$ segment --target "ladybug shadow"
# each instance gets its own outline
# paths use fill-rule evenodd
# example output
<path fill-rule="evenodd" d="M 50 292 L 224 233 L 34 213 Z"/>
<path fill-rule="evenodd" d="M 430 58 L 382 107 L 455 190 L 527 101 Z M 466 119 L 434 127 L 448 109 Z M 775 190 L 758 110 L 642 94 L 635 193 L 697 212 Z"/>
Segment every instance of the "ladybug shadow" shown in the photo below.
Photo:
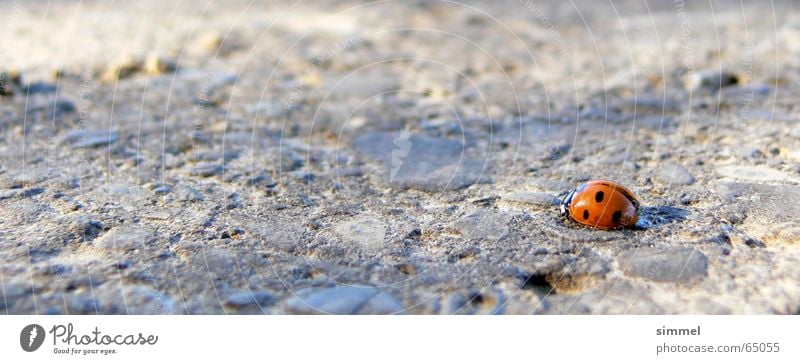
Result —
<path fill-rule="evenodd" d="M 639 218 L 635 226 L 635 229 L 642 229 L 642 230 L 678 222 L 684 221 L 689 214 L 689 211 L 685 209 L 672 206 L 651 206 L 647 207 L 641 207 L 639 211 Z"/>

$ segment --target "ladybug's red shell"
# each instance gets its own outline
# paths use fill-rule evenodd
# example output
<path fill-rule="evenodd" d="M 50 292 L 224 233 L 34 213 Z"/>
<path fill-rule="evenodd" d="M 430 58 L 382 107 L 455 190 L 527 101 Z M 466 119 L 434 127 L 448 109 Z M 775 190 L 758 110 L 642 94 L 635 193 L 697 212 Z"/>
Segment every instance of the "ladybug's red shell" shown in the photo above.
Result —
<path fill-rule="evenodd" d="M 631 227 L 635 225 L 638 219 L 639 202 L 635 195 L 628 189 L 611 181 L 603 180 L 592 180 L 581 185 L 567 195 L 561 206 L 561 213 L 581 224 L 602 229 L 613 229 Z"/>

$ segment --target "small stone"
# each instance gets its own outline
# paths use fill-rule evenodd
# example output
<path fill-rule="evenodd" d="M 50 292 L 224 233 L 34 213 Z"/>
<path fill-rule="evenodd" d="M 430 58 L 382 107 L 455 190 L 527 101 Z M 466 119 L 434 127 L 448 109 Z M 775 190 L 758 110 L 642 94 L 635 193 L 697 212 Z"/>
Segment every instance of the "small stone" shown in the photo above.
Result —
<path fill-rule="evenodd" d="M 14 70 L 9 70 L 7 71 L 0 71 L 0 96 L 9 96 L 14 94 L 15 87 L 19 87 L 21 84 L 21 78 L 18 72 Z"/>
<path fill-rule="evenodd" d="M 734 74 L 726 71 L 712 70 L 703 70 L 689 74 L 686 85 L 689 90 L 695 91 L 704 90 L 715 91 L 721 88 L 737 84 L 738 82 L 738 77 Z"/>
<path fill-rule="evenodd" d="M 35 188 L 30 188 L 23 191 L 21 195 L 24 197 L 32 197 L 43 193 L 44 192 L 44 188 L 38 187 L 33 187 Z"/>
<path fill-rule="evenodd" d="M 230 183 L 240 179 L 243 175 L 242 173 L 238 172 L 230 172 L 232 173 L 227 173 L 222 176 L 222 181 L 227 182 L 225 183 Z"/>
<path fill-rule="evenodd" d="M 7 189 L 18 189 L 32 187 L 50 179 L 51 178 L 47 170 L 35 168 L 31 168 L 13 173 L 0 173 L 0 188 Z"/>
<path fill-rule="evenodd" d="M 324 82 L 323 76 L 317 70 L 312 70 L 312 71 L 304 73 L 298 77 L 297 81 L 305 87 L 314 88 L 322 86 Z"/>
<path fill-rule="evenodd" d="M 69 230 L 74 231 L 79 238 L 84 242 L 93 240 L 103 232 L 104 226 L 102 222 L 83 216 L 69 222 Z"/>
<path fill-rule="evenodd" d="M 51 70 L 50 75 L 52 80 L 59 80 L 70 74 L 68 70 L 64 68 L 56 68 Z"/>
<path fill-rule="evenodd" d="M 172 154 L 168 153 L 164 153 L 162 157 L 162 161 L 164 169 L 172 169 L 181 167 L 185 164 L 184 160 Z"/>
<path fill-rule="evenodd" d="M 22 85 L 22 78 L 18 70 L 14 69 L 10 69 L 8 70 L 0 71 L 0 79 L 7 84 L 11 84 L 19 86 Z"/>
<path fill-rule="evenodd" d="M 292 313 L 303 314 L 337 314 L 341 315 L 364 314 L 394 314 L 401 313 L 405 307 L 394 297 L 390 294 L 374 287 L 358 286 L 342 286 L 329 288 L 311 288 L 298 291 L 296 295 L 288 299 L 285 303 L 286 310 Z"/>
<path fill-rule="evenodd" d="M 450 315 L 459 314 L 463 315 L 486 314 L 502 314 L 506 301 L 501 292 L 497 291 L 492 293 L 484 293 L 474 290 L 468 290 L 466 291 L 456 291 L 446 296 L 444 300 L 442 309 L 444 314 Z"/>
<path fill-rule="evenodd" d="M 246 290 L 232 293 L 223 299 L 224 304 L 231 307 L 240 308 L 251 306 L 255 306 L 259 307 L 274 304 L 277 300 L 277 296 L 267 291 L 254 291 Z"/>
<path fill-rule="evenodd" d="M 334 175 L 338 177 L 359 177 L 363 175 L 364 173 L 362 169 L 358 167 L 345 167 L 343 168 L 339 168 L 334 171 Z"/>
<path fill-rule="evenodd" d="M 130 77 L 141 69 L 141 65 L 140 62 L 130 55 L 125 54 L 104 69 L 100 76 L 100 81 L 106 83 L 116 83 L 118 80 Z"/>
<path fill-rule="evenodd" d="M 472 240 L 489 240 L 493 241 L 500 240 L 508 234 L 509 230 L 509 224 L 513 216 L 507 213 L 495 211 L 491 209 L 484 208 L 475 210 L 461 218 L 451 225 L 452 228 L 460 233 L 465 239 Z"/>
<path fill-rule="evenodd" d="M 210 177 L 219 174 L 224 171 L 224 167 L 222 165 L 214 163 L 202 163 L 190 169 L 190 175 L 197 176 L 206 177 Z"/>
<path fill-rule="evenodd" d="M 68 100 L 48 98 L 43 101 L 34 99 L 27 110 L 27 114 L 35 114 L 39 113 L 43 114 L 45 118 L 50 119 L 63 116 L 69 114 L 74 113 L 77 109 L 74 103 Z"/>
<path fill-rule="evenodd" d="M 93 287 L 91 296 L 87 297 L 77 291 L 72 295 L 66 298 L 69 313 L 96 313 L 95 309 L 105 313 L 114 314 L 152 315 L 157 314 L 168 314 L 172 312 L 173 300 L 168 294 L 157 290 L 152 286 L 127 283 L 123 285 L 109 282 L 98 287 Z M 72 301 L 69 297 L 90 300 L 88 306 L 81 309 L 72 309 L 70 302 Z"/>
<path fill-rule="evenodd" d="M 192 160 L 199 161 L 222 161 L 226 163 L 239 157 L 242 151 L 236 150 L 226 150 L 224 151 L 204 151 L 196 153 L 192 156 Z"/>
<path fill-rule="evenodd" d="M 282 173 L 291 172 L 300 169 L 304 164 L 305 160 L 301 157 L 290 151 L 282 153 L 280 157 L 280 172 Z"/>
<path fill-rule="evenodd" d="M 262 173 L 257 175 L 253 176 L 247 178 L 245 183 L 249 186 L 263 188 L 268 188 L 277 186 L 277 184 L 267 173 Z"/>
<path fill-rule="evenodd" d="M 356 150 L 382 163 L 385 166 L 383 180 L 393 187 L 404 189 L 412 188 L 430 192 L 461 189 L 477 183 L 485 183 L 489 182 L 487 167 L 484 161 L 470 158 L 463 155 L 464 147 L 460 141 L 454 139 L 434 138 L 421 135 L 413 135 L 405 130 L 398 133 L 386 133 L 378 132 L 365 134 L 358 137 L 354 144 Z"/>
<path fill-rule="evenodd" d="M 626 275 L 638 277 L 657 282 L 678 283 L 691 283 L 703 279 L 707 276 L 708 258 L 702 253 L 692 248 L 673 248 L 669 249 L 649 248 L 641 248 L 636 250 L 625 252 L 618 257 L 619 265 Z"/>
<path fill-rule="evenodd" d="M 655 178 L 658 182 L 669 185 L 689 185 L 694 184 L 695 180 L 691 173 L 682 166 L 677 164 L 672 164 L 668 163 L 659 167 L 655 172 Z"/>
<path fill-rule="evenodd" d="M 118 135 L 116 131 L 104 130 L 76 130 L 69 133 L 61 139 L 61 143 L 70 143 L 70 147 L 75 149 L 84 148 L 93 148 L 111 144 L 115 142 L 118 138 Z"/>
<path fill-rule="evenodd" d="M 113 227 L 100 238 L 95 240 L 94 245 L 99 248 L 115 252 L 122 251 L 129 251 L 145 249 L 151 249 L 156 242 L 158 237 L 157 232 L 153 229 L 144 225 L 134 224 Z"/>
<path fill-rule="evenodd" d="M 766 246 L 764 243 L 759 240 L 752 237 L 748 237 L 744 239 L 744 241 L 745 245 L 754 248 L 765 248 Z"/>
<path fill-rule="evenodd" d="M 174 72 L 177 68 L 177 63 L 172 59 L 160 56 L 156 54 L 152 53 L 145 60 L 143 69 L 145 73 L 152 75 L 158 75 L 169 72 Z"/>
<path fill-rule="evenodd" d="M 785 172 L 763 166 L 730 165 L 716 167 L 717 173 L 724 177 L 730 178 L 735 180 L 757 182 L 796 182 L 797 178 Z"/>
<path fill-rule="evenodd" d="M 203 33 L 202 33 L 195 38 L 190 45 L 190 50 L 197 53 L 211 53 L 215 52 L 219 48 L 222 43 L 223 39 L 221 34 L 217 31 L 213 30 L 209 30 Z"/>
<path fill-rule="evenodd" d="M 298 171 L 294 174 L 299 180 L 306 184 L 307 184 L 311 183 L 315 181 L 317 177 L 317 175 L 311 172 L 305 171 Z"/>
<path fill-rule="evenodd" d="M 385 248 L 386 243 L 387 225 L 380 221 L 378 218 L 371 215 L 360 215 L 352 219 L 339 223 L 334 227 L 334 231 L 345 241 L 351 244 L 354 244 L 369 251 L 378 251 Z"/>
<path fill-rule="evenodd" d="M 182 187 L 176 192 L 177 200 L 185 202 L 194 202 L 203 201 L 204 199 L 203 195 L 195 189 L 190 187 Z"/>
<path fill-rule="evenodd" d="M 55 93 L 57 90 L 57 86 L 54 84 L 46 82 L 34 82 L 29 84 L 24 88 L 26 88 L 26 92 L 29 96 L 37 94 L 46 94 Z"/>
<path fill-rule="evenodd" d="M 303 240 L 304 228 L 291 220 L 280 217 L 278 213 L 275 217 L 266 221 L 259 219 L 252 219 L 252 216 L 241 215 L 237 217 L 236 221 L 242 225 L 243 229 L 257 238 L 260 245 L 270 249 L 275 248 L 285 251 L 291 251 L 304 247 Z"/>
<path fill-rule="evenodd" d="M 765 156 L 763 152 L 757 148 L 753 147 L 745 146 L 741 146 L 739 150 L 742 157 L 746 159 L 753 159 L 762 158 Z"/>
<path fill-rule="evenodd" d="M 471 203 L 476 206 L 485 207 L 490 207 L 494 205 L 497 201 L 500 198 L 496 196 L 485 196 L 487 197 L 483 197 L 472 200 Z"/>
<path fill-rule="evenodd" d="M 800 186 L 792 185 L 773 185 L 761 183 L 744 183 L 724 181 L 718 185 L 715 193 L 720 196 L 726 207 L 734 212 L 741 211 L 751 223 L 753 233 L 762 233 L 766 235 L 780 234 L 782 229 L 790 229 L 794 227 L 800 227 Z"/>
<path fill-rule="evenodd" d="M 155 186 L 152 191 L 157 194 L 162 195 L 170 193 L 172 189 L 169 185 L 166 185 L 160 184 L 156 186 Z"/>

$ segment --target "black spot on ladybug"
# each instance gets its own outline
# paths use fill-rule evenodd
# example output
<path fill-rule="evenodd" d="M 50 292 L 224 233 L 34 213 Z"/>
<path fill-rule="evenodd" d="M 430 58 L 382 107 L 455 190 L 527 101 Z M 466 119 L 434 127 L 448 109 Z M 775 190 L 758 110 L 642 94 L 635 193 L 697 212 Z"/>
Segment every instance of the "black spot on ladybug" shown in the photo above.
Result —
<path fill-rule="evenodd" d="M 622 215 L 622 211 L 618 211 L 620 210 L 616 211 L 615 211 L 612 216 L 612 221 L 616 223 L 620 221 Z"/>
<path fill-rule="evenodd" d="M 584 210 L 583 213 L 583 217 L 584 219 L 588 219 L 589 218 L 589 214 L 588 210 Z"/>
<path fill-rule="evenodd" d="M 598 191 L 595 196 L 595 201 L 598 203 L 602 202 L 604 197 L 604 192 L 602 191 Z"/>

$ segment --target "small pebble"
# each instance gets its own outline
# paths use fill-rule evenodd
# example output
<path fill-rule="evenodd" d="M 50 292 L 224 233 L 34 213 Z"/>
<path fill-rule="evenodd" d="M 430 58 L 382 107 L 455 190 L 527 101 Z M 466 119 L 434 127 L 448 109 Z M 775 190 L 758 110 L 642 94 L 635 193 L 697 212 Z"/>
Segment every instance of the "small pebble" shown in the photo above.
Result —
<path fill-rule="evenodd" d="M 247 290 L 232 293 L 223 299 L 224 304 L 231 307 L 240 308 L 251 306 L 255 306 L 260 307 L 274 303 L 278 299 L 275 295 L 266 291 L 253 291 Z"/>
<path fill-rule="evenodd" d="M 195 189 L 190 187 L 182 187 L 177 192 L 177 197 L 179 201 L 188 202 L 194 202 L 203 201 L 204 199 L 203 195 Z"/>
<path fill-rule="evenodd" d="M 274 187 L 278 184 L 275 181 L 271 179 L 269 175 L 265 174 L 258 174 L 258 175 L 247 178 L 246 183 L 248 186 L 261 187 Z"/>
<path fill-rule="evenodd" d="M 143 69 L 145 73 L 152 75 L 158 75 L 169 72 L 175 71 L 177 68 L 177 63 L 172 59 L 167 58 L 159 56 L 153 53 L 148 56 L 145 60 Z"/>
<path fill-rule="evenodd" d="M 68 100 L 62 99 L 49 99 L 45 101 L 38 101 L 34 99 L 28 108 L 26 113 L 32 114 L 37 113 L 41 113 L 45 115 L 45 118 L 50 119 L 75 112 L 77 109 L 74 103 Z"/>
<path fill-rule="evenodd" d="M 638 277 L 657 282 L 674 283 L 689 283 L 704 279 L 707 275 L 708 259 L 704 254 L 694 249 L 686 248 L 670 248 L 666 249 L 652 248 L 641 248 L 624 252 L 618 258 L 620 267 L 626 275 Z"/>
<path fill-rule="evenodd" d="M 223 151 L 206 151 L 198 152 L 193 155 L 191 159 L 197 161 L 220 161 L 227 162 L 236 159 L 240 156 L 241 152 L 237 150 L 227 150 Z"/>
<path fill-rule="evenodd" d="M 457 231 L 467 240 L 485 240 L 496 241 L 501 239 L 508 235 L 509 231 L 509 225 L 514 215 L 503 212 L 499 212 L 486 208 L 481 208 L 473 211 L 462 217 L 449 226 L 454 230 Z"/>
<path fill-rule="evenodd" d="M 760 182 L 796 182 L 798 179 L 788 173 L 775 169 L 769 167 L 761 166 L 733 165 L 724 165 L 716 168 L 717 173 L 724 177 L 727 177 L 735 180 Z"/>
<path fill-rule="evenodd" d="M 43 193 L 44 192 L 44 188 L 36 187 L 23 191 L 22 196 L 25 197 L 32 197 Z"/>
<path fill-rule="evenodd" d="M 171 187 L 167 185 L 157 185 L 152 191 L 157 194 L 164 195 L 162 194 L 167 194 L 171 192 Z"/>
<path fill-rule="evenodd" d="M 190 50 L 197 53 L 212 53 L 216 51 L 221 45 L 223 40 L 222 36 L 219 32 L 212 30 L 208 30 L 195 38 L 190 45 Z"/>
<path fill-rule="evenodd" d="M 692 73 L 688 76 L 686 85 L 689 90 L 696 91 L 702 90 L 715 91 L 721 88 L 737 84 L 738 82 L 738 78 L 735 74 L 725 71 L 720 72 L 719 70 L 703 70 Z"/>
<path fill-rule="evenodd" d="M 0 96 L 9 96 L 14 94 L 14 88 L 21 85 L 21 78 L 18 72 L 14 70 L 8 71 L 0 71 Z"/>
<path fill-rule="evenodd" d="M 690 172 L 680 165 L 667 163 L 667 164 L 660 166 L 655 172 L 655 180 L 661 183 L 671 185 L 690 185 L 694 183 L 695 179 Z"/>
<path fill-rule="evenodd" d="M 102 130 L 76 130 L 67 134 L 61 139 L 61 143 L 70 143 L 70 147 L 75 149 L 86 148 L 94 148 L 114 143 L 118 139 L 118 135 L 116 131 Z"/>
<path fill-rule="evenodd" d="M 378 218 L 373 215 L 365 213 L 354 218 L 337 223 L 334 227 L 334 232 L 339 235 L 342 240 L 340 244 L 345 244 L 369 252 L 378 252 L 387 248 L 386 235 L 388 231 L 389 227 Z"/>
<path fill-rule="evenodd" d="M 222 165 L 214 163 L 203 163 L 193 167 L 190 171 L 190 175 L 197 176 L 206 177 L 210 177 L 218 174 L 224 171 L 224 167 Z"/>
<path fill-rule="evenodd" d="M 130 55 L 123 55 L 104 69 L 100 76 L 100 81 L 106 83 L 115 83 L 119 80 L 129 77 L 140 70 L 141 66 L 140 62 Z"/>

